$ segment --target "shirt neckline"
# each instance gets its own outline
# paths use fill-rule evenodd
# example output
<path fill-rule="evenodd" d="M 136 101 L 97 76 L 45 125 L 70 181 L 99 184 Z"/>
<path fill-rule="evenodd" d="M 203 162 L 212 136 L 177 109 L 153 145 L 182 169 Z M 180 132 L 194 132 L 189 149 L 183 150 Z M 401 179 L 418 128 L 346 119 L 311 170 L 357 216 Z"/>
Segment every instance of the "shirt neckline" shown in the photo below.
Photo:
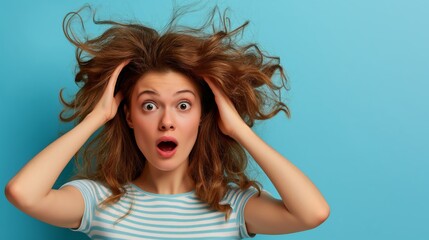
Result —
<path fill-rule="evenodd" d="M 130 183 L 131 186 L 138 191 L 143 193 L 146 195 L 155 197 L 166 198 L 174 198 L 186 196 L 193 195 L 195 194 L 195 190 L 194 190 L 187 192 L 175 194 L 158 194 L 156 193 L 148 192 L 142 189 L 138 186 L 133 183 Z"/>

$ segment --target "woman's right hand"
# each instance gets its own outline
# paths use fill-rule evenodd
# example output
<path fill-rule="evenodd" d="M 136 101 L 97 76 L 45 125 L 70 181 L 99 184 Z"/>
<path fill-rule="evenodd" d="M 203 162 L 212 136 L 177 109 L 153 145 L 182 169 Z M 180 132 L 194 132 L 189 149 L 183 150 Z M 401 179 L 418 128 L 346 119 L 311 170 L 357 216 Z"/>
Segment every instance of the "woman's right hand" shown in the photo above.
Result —
<path fill-rule="evenodd" d="M 89 115 L 94 116 L 100 117 L 103 122 L 103 124 L 107 122 L 113 118 L 116 114 L 121 101 L 122 101 L 123 97 L 122 93 L 120 91 L 114 96 L 114 92 L 118 77 L 123 68 L 130 62 L 130 60 L 126 60 L 116 67 L 116 68 L 110 77 L 108 84 L 102 96 L 92 111 Z"/>
<path fill-rule="evenodd" d="M 6 187 L 5 192 L 8 200 L 24 212 L 42 221 L 58 226 L 75 228 L 79 226 L 85 207 L 83 198 L 80 192 L 75 188 L 71 186 L 67 186 L 58 190 L 52 189 L 55 182 L 70 160 L 97 129 L 103 124 L 111 119 L 116 115 L 118 107 L 123 97 L 121 93 L 114 95 L 115 86 L 120 72 L 130 61 L 124 61 L 114 70 L 104 91 L 100 99 L 90 114 L 81 122 L 68 132 L 56 140 L 39 153 L 20 170 L 9 182 Z"/>

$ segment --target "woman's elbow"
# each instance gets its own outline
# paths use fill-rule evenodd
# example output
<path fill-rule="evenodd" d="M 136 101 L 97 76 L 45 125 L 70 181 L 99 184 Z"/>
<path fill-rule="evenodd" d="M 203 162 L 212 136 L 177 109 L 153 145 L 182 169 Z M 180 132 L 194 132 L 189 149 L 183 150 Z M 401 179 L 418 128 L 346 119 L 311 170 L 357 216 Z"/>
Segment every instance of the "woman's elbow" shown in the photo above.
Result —
<path fill-rule="evenodd" d="M 9 202 L 10 202 L 18 208 L 21 209 L 30 208 L 32 204 L 30 198 L 24 196 L 23 189 L 19 186 L 15 184 L 11 181 L 5 187 L 4 191 L 5 195 Z"/>
<path fill-rule="evenodd" d="M 19 199 L 18 194 L 19 191 L 15 185 L 10 182 L 5 186 L 4 193 L 6 197 L 12 204 L 16 205 L 17 200 Z"/>
<path fill-rule="evenodd" d="M 320 225 L 324 222 L 326 221 L 330 214 L 330 207 L 327 205 L 323 207 L 321 207 L 313 212 L 312 216 L 307 219 L 306 218 L 305 224 L 308 228 L 309 229 L 315 228 Z"/>

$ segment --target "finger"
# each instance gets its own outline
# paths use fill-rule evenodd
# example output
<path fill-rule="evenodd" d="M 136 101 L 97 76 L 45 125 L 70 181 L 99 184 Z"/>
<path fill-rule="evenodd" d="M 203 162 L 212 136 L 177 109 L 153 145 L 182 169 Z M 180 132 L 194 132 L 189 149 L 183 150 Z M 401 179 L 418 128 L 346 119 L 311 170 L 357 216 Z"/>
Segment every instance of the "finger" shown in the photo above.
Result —
<path fill-rule="evenodd" d="M 233 105 L 231 100 L 223 90 L 214 83 L 211 79 L 205 78 L 204 78 L 207 83 L 211 89 L 215 97 L 215 100 L 218 105 L 221 104 L 221 105 L 224 104 Z"/>
<path fill-rule="evenodd" d="M 117 79 L 117 78 L 122 70 L 130 61 L 131 60 L 127 60 L 125 61 L 124 61 L 116 67 L 111 77 Z"/>
<path fill-rule="evenodd" d="M 122 92 L 119 91 L 115 96 L 114 98 L 115 100 L 116 105 L 119 106 L 122 100 L 123 100 L 123 96 Z"/>
<path fill-rule="evenodd" d="M 208 78 L 204 77 L 203 78 L 209 86 L 215 96 L 217 96 L 221 95 L 221 91 L 220 90 L 212 80 Z"/>
<path fill-rule="evenodd" d="M 116 67 L 109 80 L 108 87 L 110 92 L 111 90 L 112 94 L 113 95 L 114 88 L 115 88 L 118 77 L 123 68 L 130 62 L 130 60 L 126 60 Z"/>

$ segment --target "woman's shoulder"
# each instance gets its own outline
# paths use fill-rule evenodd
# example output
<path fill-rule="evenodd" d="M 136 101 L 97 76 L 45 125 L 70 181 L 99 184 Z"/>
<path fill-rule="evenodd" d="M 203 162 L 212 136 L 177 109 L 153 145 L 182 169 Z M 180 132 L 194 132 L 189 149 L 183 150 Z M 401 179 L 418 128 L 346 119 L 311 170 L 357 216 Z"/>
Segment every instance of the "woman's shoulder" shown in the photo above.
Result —
<path fill-rule="evenodd" d="M 67 186 L 71 186 L 76 188 L 85 196 L 91 196 L 100 199 L 104 199 L 111 195 L 111 190 L 102 183 L 101 182 L 89 179 L 76 179 L 78 180 L 73 180 L 66 183 L 62 186 L 60 187 L 62 188 Z"/>
<path fill-rule="evenodd" d="M 105 188 L 104 184 L 101 183 L 101 182 L 89 179 L 74 179 L 76 180 L 72 180 L 64 184 L 62 187 L 71 185 L 72 186 L 83 186 L 90 187 L 101 188 Z"/>
<path fill-rule="evenodd" d="M 258 189 L 254 187 L 250 187 L 246 189 L 242 189 L 237 186 L 231 186 L 227 191 L 224 197 L 221 202 L 221 204 L 229 204 L 233 209 L 235 208 L 244 206 L 247 202 L 254 194 L 258 193 Z"/>

